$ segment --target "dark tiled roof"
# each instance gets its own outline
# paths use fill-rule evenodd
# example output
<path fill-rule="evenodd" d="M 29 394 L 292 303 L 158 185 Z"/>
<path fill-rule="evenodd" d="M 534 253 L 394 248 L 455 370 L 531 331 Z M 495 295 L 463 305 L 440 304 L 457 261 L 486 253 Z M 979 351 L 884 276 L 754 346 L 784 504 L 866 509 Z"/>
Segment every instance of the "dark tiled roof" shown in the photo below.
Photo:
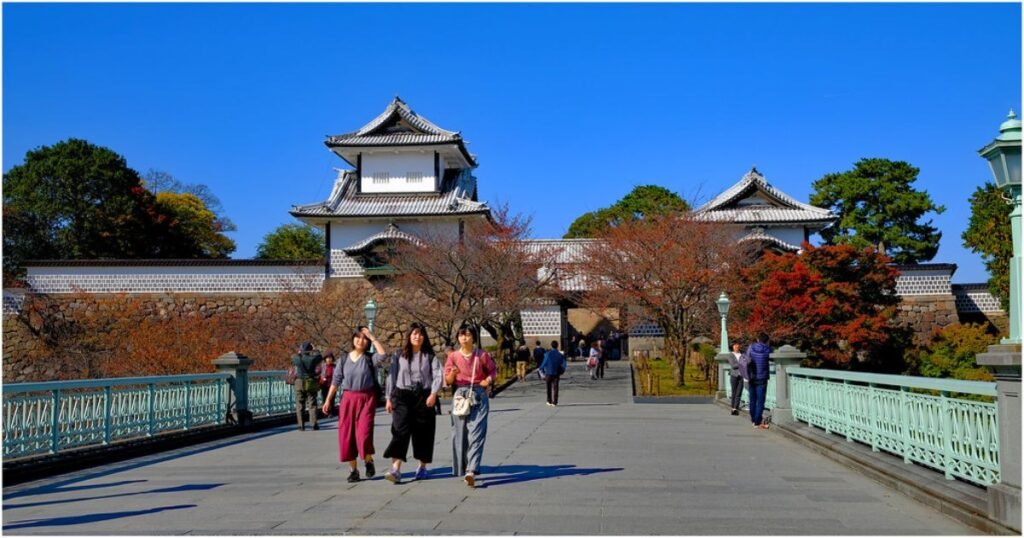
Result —
<path fill-rule="evenodd" d="M 477 166 L 476 158 L 469 153 L 459 132 L 446 130 L 440 127 L 414 112 L 405 102 L 396 97 L 381 114 L 356 131 L 327 137 L 325 144 L 329 147 L 362 147 L 456 144 L 471 166 Z"/>
<path fill-rule="evenodd" d="M 770 185 L 755 168 L 745 174 L 741 180 L 696 210 L 694 214 L 697 218 L 719 222 L 752 223 L 819 224 L 826 225 L 836 220 L 837 216 L 829 210 L 802 203 Z M 759 192 L 778 205 L 738 206 L 737 202 L 755 193 Z"/>
<path fill-rule="evenodd" d="M 388 240 L 402 240 L 421 245 L 423 244 L 417 237 L 401 231 L 397 226 L 391 222 L 386 229 L 361 241 L 343 249 L 346 254 L 351 256 L 364 250 L 378 242 Z"/>
<path fill-rule="evenodd" d="M 324 202 L 294 206 L 290 214 L 296 217 L 386 217 L 475 214 L 490 213 L 486 203 L 474 201 L 476 186 L 475 178 L 466 170 L 460 171 L 452 169 L 447 171 L 443 180 L 440 193 L 372 193 L 361 194 L 357 192 L 358 180 L 355 172 L 345 172 L 339 180 L 330 198 Z"/>

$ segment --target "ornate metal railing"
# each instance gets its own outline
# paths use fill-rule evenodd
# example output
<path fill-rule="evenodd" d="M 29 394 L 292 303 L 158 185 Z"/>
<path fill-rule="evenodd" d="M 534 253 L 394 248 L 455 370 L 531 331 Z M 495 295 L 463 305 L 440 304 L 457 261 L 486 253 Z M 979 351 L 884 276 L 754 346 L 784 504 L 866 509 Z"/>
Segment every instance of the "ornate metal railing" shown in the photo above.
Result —
<path fill-rule="evenodd" d="M 775 366 L 773 362 L 769 362 L 770 379 L 766 389 L 765 404 L 765 409 L 770 410 L 775 408 L 776 396 L 775 371 Z M 732 393 L 731 383 L 729 379 L 731 368 L 726 364 L 723 369 L 722 377 L 725 381 L 725 386 L 727 401 L 731 401 Z M 749 407 L 749 391 L 745 389 L 741 395 L 741 401 L 742 405 Z"/>
<path fill-rule="evenodd" d="M 791 404 L 794 418 L 833 433 L 870 445 L 873 451 L 881 450 L 902 456 L 905 462 L 921 464 L 942 471 L 948 479 L 958 478 L 984 486 L 1000 482 L 997 410 L 994 402 L 955 397 L 962 394 L 993 398 L 997 395 L 995 383 L 823 370 L 793 367 L 788 369 Z"/>
<path fill-rule="evenodd" d="M 248 406 L 254 417 L 289 412 L 294 412 L 295 400 L 294 388 L 284 382 L 286 371 L 280 370 L 278 371 L 261 371 L 248 373 L 249 384 L 248 389 Z"/>
<path fill-rule="evenodd" d="M 12 458 L 41 454 L 54 454 L 64 449 L 107 444 L 124 439 L 153 436 L 158 433 L 224 423 L 229 390 L 227 384 L 228 374 L 195 375 L 123 378 L 15 384 L 3 385 L 3 457 Z"/>

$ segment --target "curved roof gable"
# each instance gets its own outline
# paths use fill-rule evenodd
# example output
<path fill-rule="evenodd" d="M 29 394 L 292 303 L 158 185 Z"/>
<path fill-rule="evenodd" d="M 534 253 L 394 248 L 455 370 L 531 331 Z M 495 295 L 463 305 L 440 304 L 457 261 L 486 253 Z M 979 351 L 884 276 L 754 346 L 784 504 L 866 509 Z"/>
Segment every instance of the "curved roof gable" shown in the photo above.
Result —
<path fill-rule="evenodd" d="M 368 249 L 379 242 L 391 240 L 391 241 L 398 240 L 406 241 L 420 246 L 424 245 L 417 237 L 401 231 L 396 225 L 390 223 L 383 231 L 373 235 L 357 243 L 344 248 L 343 251 L 348 255 L 355 255 Z"/>
<path fill-rule="evenodd" d="M 790 224 L 801 223 L 818 223 L 825 226 L 838 218 L 830 210 L 803 203 L 795 199 L 768 183 L 756 168 L 752 168 L 735 184 L 693 212 L 700 218 L 716 221 L 727 221 L 739 223 L 785 223 Z M 764 199 L 768 204 L 742 205 L 741 201 L 755 196 Z"/>
<path fill-rule="evenodd" d="M 381 114 L 359 129 L 353 132 L 329 136 L 324 143 L 330 148 L 400 146 L 455 144 L 471 166 L 477 166 L 476 157 L 469 153 L 461 136 L 460 132 L 444 129 L 412 110 L 406 103 L 396 96 Z"/>

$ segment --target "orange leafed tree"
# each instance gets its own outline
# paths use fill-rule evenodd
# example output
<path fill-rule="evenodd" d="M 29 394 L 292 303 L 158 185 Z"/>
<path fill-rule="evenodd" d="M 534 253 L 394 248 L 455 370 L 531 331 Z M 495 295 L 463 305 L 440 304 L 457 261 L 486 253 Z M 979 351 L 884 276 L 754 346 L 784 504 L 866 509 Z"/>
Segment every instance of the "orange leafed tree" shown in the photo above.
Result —
<path fill-rule="evenodd" d="M 621 308 L 629 313 L 626 325 L 644 322 L 655 323 L 664 333 L 666 351 L 674 365 L 677 385 L 684 385 L 688 342 L 700 335 L 716 336 L 718 315 L 715 300 L 721 291 L 732 288 L 738 271 L 753 259 L 750 247 L 736 241 L 738 230 L 732 225 L 698 221 L 689 215 L 654 217 L 626 222 L 609 230 L 599 240 L 583 247 L 582 262 L 576 269 L 589 288 L 586 301 L 592 309 Z"/>

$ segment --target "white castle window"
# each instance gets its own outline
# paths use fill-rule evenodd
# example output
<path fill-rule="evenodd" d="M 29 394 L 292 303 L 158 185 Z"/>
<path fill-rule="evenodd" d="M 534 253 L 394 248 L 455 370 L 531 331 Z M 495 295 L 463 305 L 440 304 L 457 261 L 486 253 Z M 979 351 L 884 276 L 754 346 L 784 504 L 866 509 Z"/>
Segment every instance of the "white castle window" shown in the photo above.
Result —
<path fill-rule="evenodd" d="M 372 183 L 375 185 L 385 185 L 389 183 L 390 177 L 389 172 L 375 172 L 372 176 Z"/>
<path fill-rule="evenodd" d="M 407 172 L 406 177 L 406 184 L 419 184 L 423 182 L 424 176 L 422 172 Z"/>

